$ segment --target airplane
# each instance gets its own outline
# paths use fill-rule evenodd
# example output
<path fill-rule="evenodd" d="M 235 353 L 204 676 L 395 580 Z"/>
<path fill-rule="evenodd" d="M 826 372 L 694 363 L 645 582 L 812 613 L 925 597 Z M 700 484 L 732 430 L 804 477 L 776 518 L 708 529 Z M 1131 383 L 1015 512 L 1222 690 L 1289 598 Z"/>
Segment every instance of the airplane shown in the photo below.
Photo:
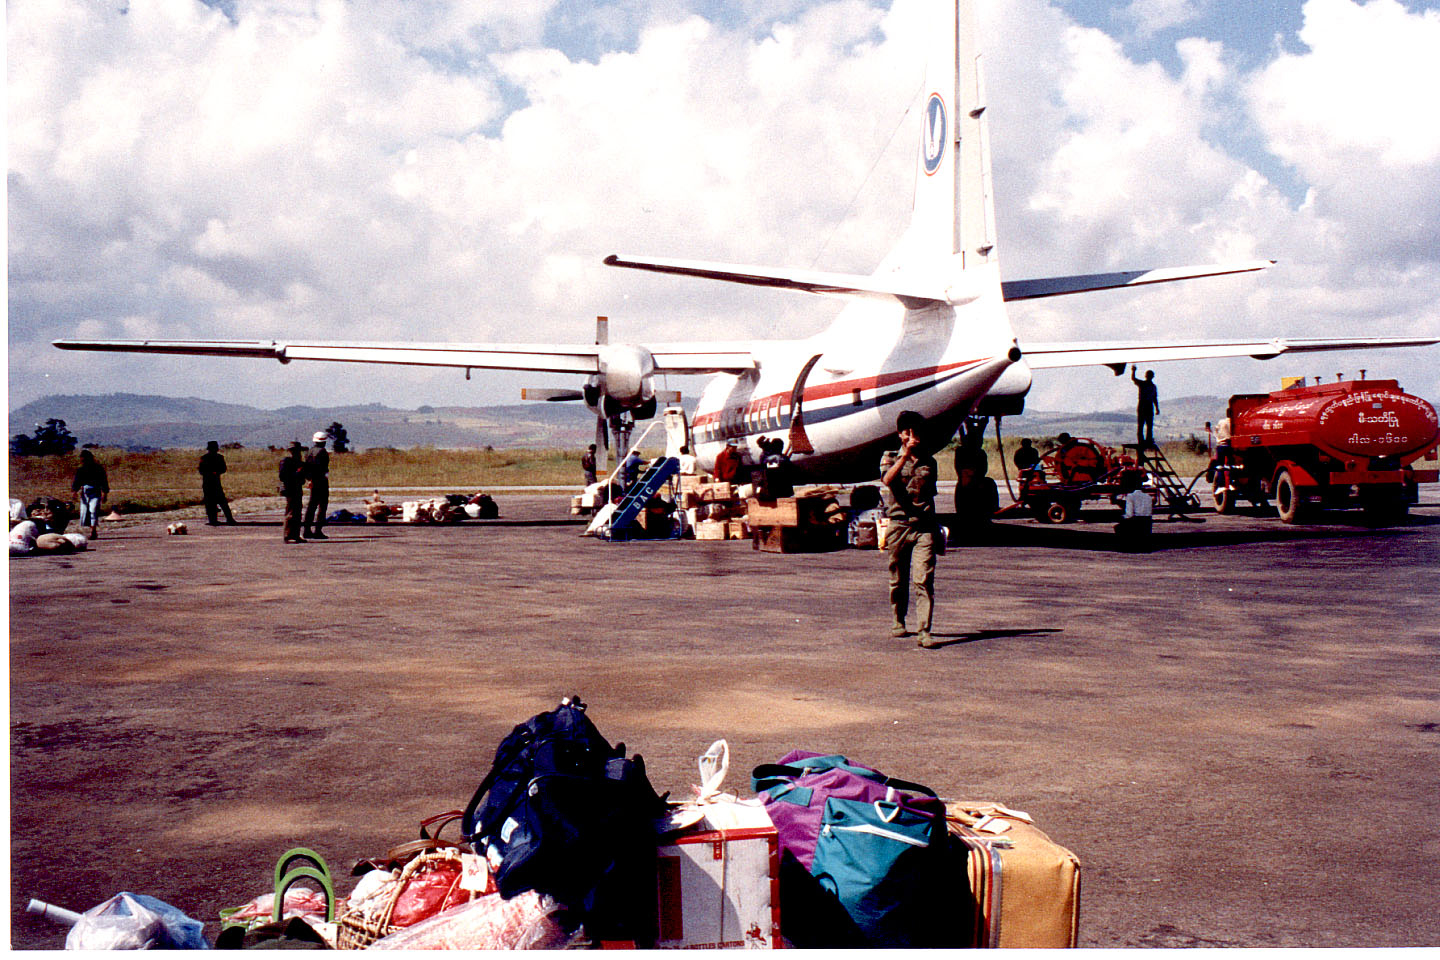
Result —
<path fill-rule="evenodd" d="M 877 478 L 880 454 L 894 445 L 896 415 L 907 408 L 927 417 L 931 452 L 943 446 L 963 425 L 1020 413 L 1035 370 L 1104 364 L 1120 375 L 1127 363 L 1248 356 L 1261 360 L 1296 352 L 1433 345 L 1439 338 L 1290 338 L 1073 343 L 1033 343 L 1018 338 L 1005 312 L 1007 302 L 1265 270 L 1272 260 L 1020 280 L 1002 280 L 998 260 L 983 63 L 975 42 L 973 0 L 934 0 L 911 221 L 895 247 L 870 276 L 671 259 L 608 256 L 608 266 L 811 293 L 841 300 L 844 306 L 826 330 L 805 339 L 669 343 L 610 343 L 603 317 L 594 344 L 386 343 L 315 341 L 57 340 L 59 349 L 307 360 L 428 365 L 472 369 L 506 369 L 585 376 L 581 390 L 526 390 L 532 399 L 583 399 L 597 417 L 597 446 L 615 434 L 619 462 L 632 420 L 653 418 L 664 395 L 654 387 L 657 375 L 714 374 L 702 393 L 687 434 L 701 470 L 709 472 L 725 443 L 735 440 L 744 463 L 758 462 L 760 437 L 787 437 L 792 474 L 798 482 L 860 482 Z"/>

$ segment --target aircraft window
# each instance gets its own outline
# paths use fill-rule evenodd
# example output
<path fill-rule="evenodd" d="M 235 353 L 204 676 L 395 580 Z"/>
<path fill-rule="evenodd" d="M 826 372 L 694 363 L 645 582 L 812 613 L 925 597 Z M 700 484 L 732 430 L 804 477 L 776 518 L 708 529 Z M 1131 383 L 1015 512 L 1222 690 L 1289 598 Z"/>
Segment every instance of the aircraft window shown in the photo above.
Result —
<path fill-rule="evenodd" d="M 856 389 L 852 391 L 852 405 L 857 406 L 862 406 L 862 393 L 860 389 Z"/>

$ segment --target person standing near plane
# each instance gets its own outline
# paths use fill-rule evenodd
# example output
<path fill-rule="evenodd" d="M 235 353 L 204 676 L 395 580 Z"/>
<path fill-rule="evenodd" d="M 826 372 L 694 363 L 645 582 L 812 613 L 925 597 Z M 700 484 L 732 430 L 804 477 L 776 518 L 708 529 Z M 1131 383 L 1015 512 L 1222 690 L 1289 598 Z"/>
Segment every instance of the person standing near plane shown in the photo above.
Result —
<path fill-rule="evenodd" d="M 1158 389 L 1154 381 L 1154 371 L 1147 371 L 1144 381 L 1135 376 L 1139 368 L 1132 364 L 1132 382 L 1137 386 L 1137 444 L 1141 452 L 1147 447 L 1154 447 L 1153 430 L 1154 415 L 1159 414 Z"/>
<path fill-rule="evenodd" d="M 304 513 L 304 536 L 314 539 L 329 539 L 322 531 L 328 507 L 329 482 L 328 477 L 329 455 L 325 445 L 329 435 L 323 431 L 318 431 L 313 436 L 313 447 L 305 456 L 305 475 L 310 483 L 310 497 Z"/>
<path fill-rule="evenodd" d="M 81 450 L 80 463 L 75 472 L 72 481 L 72 492 L 77 493 L 79 497 L 79 526 L 88 528 L 88 537 L 93 540 L 98 536 L 99 507 L 109 493 L 108 479 L 105 469 L 95 458 L 91 450 Z"/>
<path fill-rule="evenodd" d="M 283 527 L 283 538 L 285 543 L 301 543 L 306 542 L 301 533 L 301 525 L 304 509 L 305 464 L 303 457 L 305 447 L 297 440 L 290 445 L 287 457 L 279 463 L 279 481 L 280 489 L 285 501 L 285 511 Z"/>
<path fill-rule="evenodd" d="M 206 453 L 201 456 L 197 467 L 202 479 L 202 493 L 208 525 L 217 525 L 219 512 L 223 511 L 228 526 L 236 524 L 220 478 L 227 470 L 226 459 L 219 452 L 219 446 L 217 441 L 212 440 L 207 443 Z"/>
<path fill-rule="evenodd" d="M 735 441 L 729 439 L 717 455 L 714 469 L 716 480 L 724 482 L 733 482 L 738 479 L 740 470 L 740 460 Z"/>
<path fill-rule="evenodd" d="M 597 445 L 592 443 L 588 447 L 586 453 L 582 455 L 580 463 L 584 476 L 584 482 L 587 487 L 597 482 L 597 462 L 596 457 Z"/>
<path fill-rule="evenodd" d="M 892 637 L 908 636 L 906 624 L 911 586 L 914 586 L 917 621 L 917 644 L 928 649 L 936 645 L 930 633 L 933 610 L 933 585 L 939 533 L 935 502 L 938 468 L 935 459 L 920 450 L 926 423 L 922 414 L 906 410 L 898 416 L 896 426 L 901 447 L 898 453 L 887 453 L 882 461 L 882 484 L 889 491 L 885 547 L 889 554 L 889 594 L 893 617 Z"/>

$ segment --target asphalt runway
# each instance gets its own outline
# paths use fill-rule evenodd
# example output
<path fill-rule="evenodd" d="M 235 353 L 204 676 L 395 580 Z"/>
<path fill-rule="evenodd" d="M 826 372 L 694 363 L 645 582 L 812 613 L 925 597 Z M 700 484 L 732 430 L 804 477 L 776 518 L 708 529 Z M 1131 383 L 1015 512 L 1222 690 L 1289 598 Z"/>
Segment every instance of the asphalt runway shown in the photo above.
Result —
<path fill-rule="evenodd" d="M 1251 515 L 1158 524 L 1154 553 L 1117 553 L 1107 516 L 1061 528 L 1026 522 L 999 523 L 994 544 L 954 549 L 939 562 L 935 630 L 947 644 L 931 651 L 889 636 L 883 555 L 871 550 L 784 556 L 752 551 L 748 541 L 603 543 L 579 537 L 564 494 L 500 494 L 501 521 L 447 526 L 330 526 L 330 541 L 284 546 L 274 508 L 224 528 L 191 521 L 188 537 L 166 536 L 163 518 L 106 526 L 90 553 L 10 561 L 11 946 L 60 949 L 66 931 L 22 912 L 31 896 L 81 911 L 122 890 L 152 894 L 204 921 L 213 940 L 219 910 L 265 892 L 278 854 L 300 844 L 322 852 L 349 890 L 348 866 L 414 836 L 420 819 L 465 804 L 511 727 L 577 692 L 603 734 L 644 755 L 656 788 L 685 796 L 698 778 L 694 760 L 718 736 L 731 743 L 730 789 L 748 794 L 748 771 L 795 748 L 841 753 L 952 797 L 999 801 L 1025 811 L 1083 861 L 1082 947 L 1366 947 L 1440 945 L 1440 718 L 1436 589 L 1440 581 L 1440 500 L 1433 484 L 1405 526 L 1372 531 L 1347 515 L 1302 528 Z"/>

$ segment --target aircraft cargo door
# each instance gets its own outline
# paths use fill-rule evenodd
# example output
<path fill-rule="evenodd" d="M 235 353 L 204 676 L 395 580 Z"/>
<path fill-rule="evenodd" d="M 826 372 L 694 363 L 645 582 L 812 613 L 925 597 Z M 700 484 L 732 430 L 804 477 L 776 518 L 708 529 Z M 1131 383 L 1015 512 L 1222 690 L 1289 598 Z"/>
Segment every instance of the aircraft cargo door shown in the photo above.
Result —
<path fill-rule="evenodd" d="M 681 446 L 691 446 L 693 452 L 693 445 L 689 436 L 689 426 L 683 408 L 679 406 L 667 406 L 663 412 L 667 443 L 666 450 L 666 457 L 679 457 Z"/>

